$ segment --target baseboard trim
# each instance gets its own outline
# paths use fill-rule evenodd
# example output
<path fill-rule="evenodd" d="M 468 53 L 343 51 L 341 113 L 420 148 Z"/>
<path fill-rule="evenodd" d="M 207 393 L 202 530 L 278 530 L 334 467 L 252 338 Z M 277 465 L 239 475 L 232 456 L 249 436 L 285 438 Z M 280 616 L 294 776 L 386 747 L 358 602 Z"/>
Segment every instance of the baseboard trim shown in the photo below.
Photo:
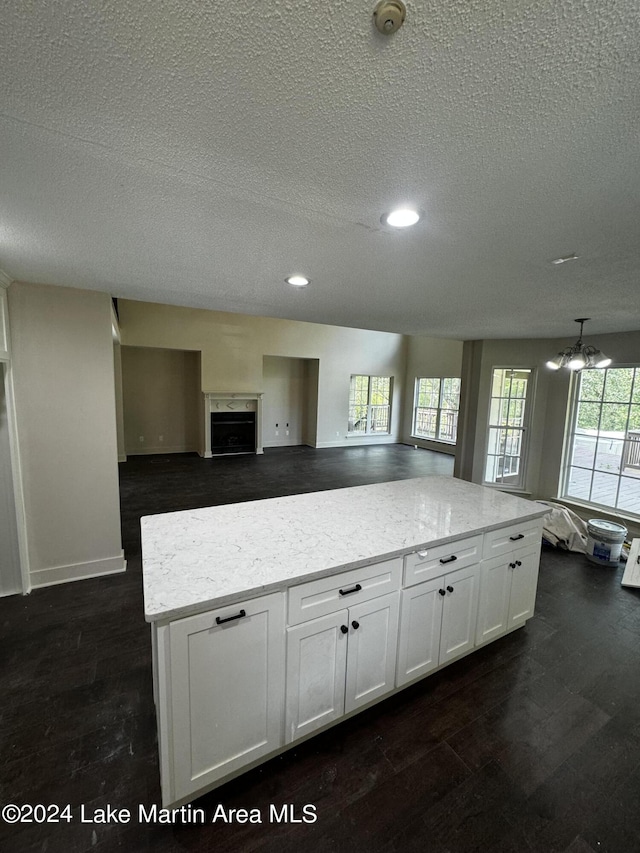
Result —
<path fill-rule="evenodd" d="M 119 573 L 126 571 L 126 562 L 123 551 L 119 556 L 75 564 L 66 565 L 31 571 L 30 578 L 32 588 L 37 588 L 60 584 L 72 581 L 98 577 Z"/>
<path fill-rule="evenodd" d="M 315 447 L 319 449 L 323 448 L 342 447 L 365 446 L 378 444 L 395 444 L 399 443 L 397 438 L 393 437 L 381 437 L 373 436 L 346 438 L 341 440 L 331 441 L 325 441 L 317 442 Z"/>
<path fill-rule="evenodd" d="M 457 446 L 442 442 L 430 442 L 430 441 L 417 438 L 409 438 L 407 439 L 403 439 L 399 442 L 405 445 L 447 454 L 455 457 L 456 447 Z"/>
<path fill-rule="evenodd" d="M 130 449 L 126 451 L 126 456 L 153 455 L 159 455 L 183 453 L 200 452 L 197 446 L 192 446 L 188 447 L 182 446 L 159 445 L 157 446 L 148 446 L 141 448 Z"/>

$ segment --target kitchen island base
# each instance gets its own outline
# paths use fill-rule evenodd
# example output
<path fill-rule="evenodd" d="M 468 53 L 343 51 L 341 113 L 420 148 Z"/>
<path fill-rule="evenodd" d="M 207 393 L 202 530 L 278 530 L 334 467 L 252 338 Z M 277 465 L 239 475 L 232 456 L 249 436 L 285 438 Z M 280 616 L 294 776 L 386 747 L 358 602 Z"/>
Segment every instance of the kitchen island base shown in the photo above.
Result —
<path fill-rule="evenodd" d="M 166 808 L 178 808 L 232 781 L 247 772 L 260 766 L 322 733 L 331 729 L 364 711 L 402 692 L 406 689 L 427 678 L 423 676 L 419 676 L 390 691 L 380 699 L 374 699 L 364 705 L 345 714 L 339 718 L 325 724 L 305 735 L 299 737 L 293 742 L 282 745 L 262 757 L 247 761 L 234 771 L 229 772 L 200 788 L 192 789 L 182 797 L 174 798 L 171 755 L 167 748 L 163 748 L 163 743 L 170 744 L 173 740 L 169 731 L 161 732 L 162 722 L 169 722 L 170 718 L 164 718 L 158 713 L 158 733 L 162 797 L 162 806 Z M 166 708 L 166 697 L 171 688 L 170 681 L 165 681 L 160 688 Z M 522 624 L 505 631 L 503 637 L 515 632 L 526 625 Z M 450 661 L 431 670 L 429 675 L 434 674 L 448 666 Z M 461 654 L 455 661 L 461 660 L 474 652 L 477 647 Z M 491 644 L 491 640 L 482 645 Z"/>
<path fill-rule="evenodd" d="M 256 548 L 242 545 L 235 560 L 235 594 L 216 597 L 216 561 L 206 564 L 212 595 L 198 605 L 168 608 L 153 620 L 154 684 L 158 727 L 163 807 L 179 807 L 437 671 L 526 623 L 534 609 L 544 509 L 535 504 L 447 478 L 433 478 L 319 493 L 313 498 L 337 526 L 344 492 L 357 500 L 365 490 L 367 499 L 393 493 L 395 507 L 416 515 L 419 532 L 394 528 L 388 536 L 399 536 L 401 547 L 362 555 L 362 543 L 354 543 L 358 559 L 338 561 L 330 552 L 324 559 L 335 562 L 319 571 L 294 573 L 285 563 L 304 559 L 297 541 L 298 554 L 283 553 L 279 582 L 255 586 Z M 424 530 L 423 518 L 450 506 L 436 487 L 466 499 L 465 522 L 449 510 L 439 536 Z M 251 502 L 254 515 L 268 517 L 277 501 L 279 518 L 302 511 L 293 498 Z M 142 520 L 161 527 L 165 515 Z M 302 519 L 313 535 L 314 514 Z M 176 555 L 176 560 L 188 566 L 194 557 Z M 229 506 L 203 511 L 208 519 Z"/>

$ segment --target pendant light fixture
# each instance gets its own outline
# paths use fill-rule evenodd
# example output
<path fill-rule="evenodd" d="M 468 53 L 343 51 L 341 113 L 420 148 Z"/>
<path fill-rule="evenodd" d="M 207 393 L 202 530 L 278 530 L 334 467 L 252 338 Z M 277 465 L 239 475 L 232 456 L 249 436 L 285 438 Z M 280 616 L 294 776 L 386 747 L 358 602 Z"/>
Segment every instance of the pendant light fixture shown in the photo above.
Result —
<path fill-rule="evenodd" d="M 584 344 L 582 339 L 583 325 L 589 318 L 581 318 L 574 321 L 580 324 L 580 334 L 576 343 L 564 349 L 554 358 L 546 362 L 547 367 L 554 370 L 566 367 L 574 371 L 579 371 L 585 368 L 607 368 L 613 361 L 594 346 Z"/>

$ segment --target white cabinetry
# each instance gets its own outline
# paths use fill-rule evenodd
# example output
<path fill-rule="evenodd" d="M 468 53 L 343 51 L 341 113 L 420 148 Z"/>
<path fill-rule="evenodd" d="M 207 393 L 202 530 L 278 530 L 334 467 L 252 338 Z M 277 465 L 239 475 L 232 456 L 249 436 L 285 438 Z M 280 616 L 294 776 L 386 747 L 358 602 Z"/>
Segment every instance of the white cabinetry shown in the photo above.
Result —
<path fill-rule="evenodd" d="M 483 644 L 522 624 L 533 615 L 536 593 L 540 548 L 533 550 L 521 549 L 483 562 L 482 567 L 481 587 L 476 640 L 477 645 Z"/>
<path fill-rule="evenodd" d="M 474 647 L 478 596 L 479 565 L 475 564 L 441 576 L 425 583 L 418 584 L 403 591 L 399 641 L 397 685 L 401 686 L 464 654 Z"/>
<path fill-rule="evenodd" d="M 355 577 L 340 575 L 292 588 L 290 592 L 290 622 L 299 618 L 301 601 L 308 601 L 310 612 L 334 608 L 335 612 L 289 627 L 287 632 L 286 720 L 285 731 L 286 742 L 291 742 L 385 695 L 394 689 L 398 630 L 399 591 L 378 595 L 379 590 L 400 585 L 401 561 L 395 560 L 358 570 Z M 345 608 L 345 599 L 354 600 L 365 597 Z M 385 579 L 375 583 L 370 582 L 371 578 Z"/>
<path fill-rule="evenodd" d="M 444 664 L 455 659 L 473 648 L 475 641 L 478 595 L 479 568 L 477 564 L 446 575 L 443 579 L 445 594 L 443 598 L 443 614 L 440 653 L 440 663 Z"/>
<path fill-rule="evenodd" d="M 167 751 L 163 765 L 171 767 L 172 793 L 168 796 L 163 778 L 164 801 L 177 801 L 273 751 L 283 744 L 283 708 L 285 651 L 284 593 L 275 593 L 246 602 L 174 621 L 168 625 L 169 684 L 161 681 L 159 696 L 159 711 L 161 719 L 161 748 Z"/>
<path fill-rule="evenodd" d="M 512 522 L 485 533 L 462 533 L 444 543 L 414 551 L 394 550 L 402 556 L 345 569 L 303 583 L 283 580 L 273 593 L 188 616 L 173 615 L 154 625 L 154 696 L 157 703 L 163 806 L 178 806 L 285 750 L 293 743 L 386 696 L 522 624 L 534 613 L 542 521 L 533 519 L 520 524 Z"/>
<path fill-rule="evenodd" d="M 510 630 L 522 626 L 534 613 L 541 543 L 541 522 L 530 522 L 522 525 L 513 525 L 485 534 L 476 638 L 476 645 L 481 645 L 497 638 Z"/>
<path fill-rule="evenodd" d="M 412 585 L 437 578 L 445 572 L 477 564 L 481 560 L 483 551 L 483 535 L 476 535 L 446 544 L 423 549 L 406 556 L 404 562 L 404 586 L 408 587 Z"/>

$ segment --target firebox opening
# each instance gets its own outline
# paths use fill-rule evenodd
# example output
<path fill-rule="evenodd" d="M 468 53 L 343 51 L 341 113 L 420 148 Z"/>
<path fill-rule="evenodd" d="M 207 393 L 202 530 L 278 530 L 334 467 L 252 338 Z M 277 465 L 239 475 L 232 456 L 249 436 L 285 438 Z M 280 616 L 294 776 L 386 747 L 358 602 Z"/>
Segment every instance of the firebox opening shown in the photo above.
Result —
<path fill-rule="evenodd" d="M 219 412 L 211 413 L 211 451 L 213 455 L 239 453 L 256 453 L 256 421 L 255 412 L 248 411 L 240 412 L 234 411 L 232 412 Z"/>

